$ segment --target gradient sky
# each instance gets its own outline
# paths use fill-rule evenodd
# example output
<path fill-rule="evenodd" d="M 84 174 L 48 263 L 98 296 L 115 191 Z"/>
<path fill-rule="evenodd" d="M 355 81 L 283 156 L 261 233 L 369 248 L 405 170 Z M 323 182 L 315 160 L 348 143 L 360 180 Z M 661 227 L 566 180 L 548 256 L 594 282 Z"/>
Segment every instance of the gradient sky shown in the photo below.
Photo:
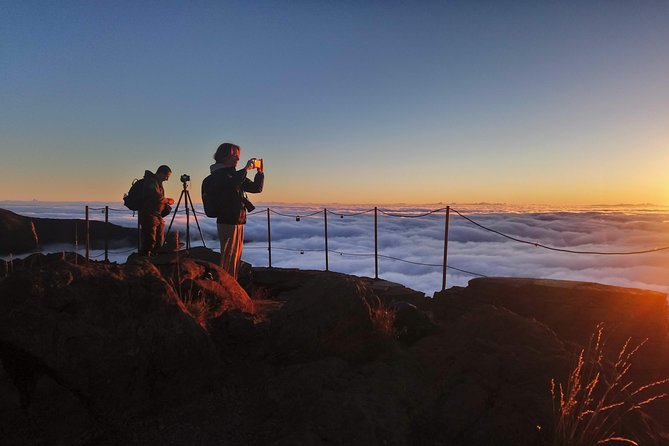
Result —
<path fill-rule="evenodd" d="M 218 144 L 227 140 L 242 146 L 242 157 L 264 157 L 267 173 L 266 189 L 256 201 L 370 203 L 501 202 L 522 204 L 669 203 L 669 55 L 669 2 L 640 1 L 544 2 L 266 1 L 229 2 L 107 1 L 2 1 L 0 7 L 0 200 L 50 200 L 119 201 L 133 179 L 165 162 L 177 175 L 190 173 L 194 200 L 199 201 L 199 187 Z M 182 186 L 174 176 L 166 185 L 168 195 L 177 196 Z"/>

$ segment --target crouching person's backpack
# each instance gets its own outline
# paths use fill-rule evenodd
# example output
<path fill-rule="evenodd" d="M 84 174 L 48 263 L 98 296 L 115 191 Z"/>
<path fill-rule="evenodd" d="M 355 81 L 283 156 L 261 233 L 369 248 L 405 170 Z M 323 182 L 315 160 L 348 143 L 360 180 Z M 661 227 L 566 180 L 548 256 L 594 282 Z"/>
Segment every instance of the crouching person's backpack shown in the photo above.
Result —
<path fill-rule="evenodd" d="M 132 184 L 130 190 L 123 196 L 124 205 L 131 210 L 138 211 L 142 202 L 143 194 L 144 178 L 140 179 L 135 179 Z"/>
<path fill-rule="evenodd" d="M 217 187 L 215 179 L 211 173 L 203 180 L 201 190 L 203 206 L 206 216 L 214 218 L 218 217 L 220 206 L 221 196 L 220 192 L 221 188 Z"/>

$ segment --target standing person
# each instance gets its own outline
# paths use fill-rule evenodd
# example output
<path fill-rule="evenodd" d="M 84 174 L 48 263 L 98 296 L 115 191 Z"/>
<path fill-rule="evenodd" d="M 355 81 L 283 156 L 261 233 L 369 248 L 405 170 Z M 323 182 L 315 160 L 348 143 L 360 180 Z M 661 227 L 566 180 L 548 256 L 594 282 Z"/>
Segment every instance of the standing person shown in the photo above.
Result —
<path fill-rule="evenodd" d="M 155 174 L 148 170 L 145 171 L 142 195 L 142 203 L 139 209 L 138 214 L 139 221 L 141 228 L 141 248 L 139 254 L 146 256 L 155 255 L 164 242 L 164 228 L 163 213 L 167 206 L 174 203 L 173 198 L 166 198 L 164 195 L 163 181 L 167 181 L 171 174 L 171 169 L 165 165 L 160 165 Z"/>
<path fill-rule="evenodd" d="M 241 151 L 239 146 L 229 143 L 223 143 L 218 148 L 214 156 L 216 163 L 210 166 L 211 175 L 213 183 L 220 196 L 217 217 L 217 229 L 220 242 L 221 258 L 221 267 L 236 279 L 243 246 L 243 230 L 246 219 L 247 207 L 252 209 L 251 203 L 246 199 L 245 192 L 256 193 L 262 192 L 264 181 L 264 174 L 262 161 L 254 158 L 248 160 L 244 168 L 240 170 L 236 170 Z M 247 172 L 253 169 L 257 169 L 253 182 L 247 178 Z"/>

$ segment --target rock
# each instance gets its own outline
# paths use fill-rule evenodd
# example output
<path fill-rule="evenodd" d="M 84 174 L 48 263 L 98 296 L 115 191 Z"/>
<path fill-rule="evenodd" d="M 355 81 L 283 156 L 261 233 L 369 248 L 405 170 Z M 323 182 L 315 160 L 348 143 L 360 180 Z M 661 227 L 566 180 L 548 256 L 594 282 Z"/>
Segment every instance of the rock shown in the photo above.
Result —
<path fill-rule="evenodd" d="M 41 262 L 35 262 L 33 267 L 22 267 L 0 282 L 0 359 L 21 395 L 24 406 L 31 407 L 37 402 L 33 398 L 47 381 L 48 394 L 67 394 L 78 400 L 89 413 L 109 415 L 164 400 L 183 397 L 207 383 L 211 372 L 218 364 L 218 355 L 208 335 L 186 312 L 176 293 L 154 265 L 147 261 L 123 265 L 96 263 L 76 265 L 56 256 L 42 256 Z M 65 411 L 50 414 L 66 426 Z M 57 399 L 42 403 L 60 406 Z"/>
<path fill-rule="evenodd" d="M 11 411 L 15 411 L 19 409 L 21 405 L 21 396 L 18 390 L 4 368 L 3 364 L 0 361 L 0 395 L 4 396 L 0 400 L 0 414 L 5 414 Z"/>
<path fill-rule="evenodd" d="M 414 431 L 417 436 L 417 443 L 429 443 L 437 439 L 444 444 L 486 444 L 493 437 L 496 445 L 538 444 L 540 433 L 536 428 L 538 424 L 546 429 L 552 425 L 550 390 L 550 376 L 558 378 L 566 376 L 572 357 L 558 338 L 546 327 L 501 308 L 481 306 L 464 315 L 435 335 L 426 337 L 417 342 L 412 349 L 421 359 L 432 383 L 432 393 L 424 402 L 421 411 L 414 419 Z"/>
<path fill-rule="evenodd" d="M 364 295 L 363 299 L 371 317 L 374 330 L 399 339 L 406 343 L 410 344 L 434 331 L 437 327 L 430 319 L 429 315 L 412 303 L 416 301 L 426 301 L 424 293 L 415 291 L 396 283 L 364 277 L 349 276 L 330 272 L 289 269 L 265 268 L 253 268 L 253 275 L 255 288 L 264 290 L 268 295 L 280 300 L 292 300 L 296 293 L 300 295 L 304 292 L 302 288 L 307 284 L 315 282 L 320 283 L 322 288 L 327 289 L 334 283 L 344 280 L 354 280 Z"/>
<path fill-rule="evenodd" d="M 17 253 L 26 252 L 38 249 L 38 242 L 34 230 L 34 226 L 30 219 L 19 215 L 4 209 L 0 209 L 0 254 Z"/>
<path fill-rule="evenodd" d="M 232 277 L 215 263 L 200 258 L 211 259 L 215 256 L 205 254 L 203 250 L 207 248 L 200 248 L 195 254 L 199 256 L 195 258 L 190 250 L 183 250 L 176 253 L 164 253 L 148 259 L 148 261 L 157 267 L 163 277 L 167 279 L 174 287 L 180 299 L 191 308 L 200 306 L 204 313 L 204 319 L 216 318 L 225 312 L 231 310 L 238 310 L 248 313 L 254 313 L 254 305 L 247 293 Z M 147 259 L 142 257 L 135 257 L 139 259 Z"/>
<path fill-rule="evenodd" d="M 422 338 L 437 331 L 438 327 L 430 318 L 427 314 L 419 309 L 413 304 L 402 301 L 392 303 L 391 309 L 395 314 L 393 325 L 396 338 L 407 344 L 412 344 Z"/>
<path fill-rule="evenodd" d="M 351 360 L 363 360 L 373 355 L 372 346 L 376 337 L 369 304 L 367 300 L 372 297 L 371 290 L 359 281 L 340 274 L 332 273 L 324 275 L 316 275 L 298 288 L 281 293 L 281 297 L 287 300 L 286 304 L 276 313 L 270 324 L 270 351 L 274 360 L 304 361 L 316 359 L 327 356 L 335 356 Z"/>
<path fill-rule="evenodd" d="M 234 309 L 223 313 L 216 317 L 207 321 L 207 326 L 209 334 L 219 349 L 219 351 L 224 359 L 234 355 L 238 357 L 258 359 L 261 353 L 263 335 L 265 335 L 266 329 L 265 325 L 261 324 L 256 324 L 253 315 Z"/>
<path fill-rule="evenodd" d="M 193 247 L 187 251 L 189 256 L 194 259 L 205 261 L 219 266 L 221 257 L 220 253 L 205 247 Z M 240 260 L 240 264 L 238 270 L 238 276 L 237 281 L 248 293 L 252 288 L 252 265 L 242 260 Z"/>
<path fill-rule="evenodd" d="M 35 255 L 11 264 L 16 269 L 0 282 L 0 429 L 1 439 L 17 444 L 278 444 L 406 445 L 415 444 L 530 446 L 550 444 L 554 420 L 550 380 L 565 383 L 587 330 L 597 318 L 620 322 L 620 327 L 653 335 L 661 352 L 666 303 L 649 293 L 570 283 L 497 279 L 448 290 L 432 298 L 371 279 L 328 272 L 253 268 L 253 300 L 209 259 L 216 253 L 190 250 L 147 258 L 133 257 L 125 266 L 82 261 L 81 257 Z M 667 417 L 654 410 L 655 422 L 638 410 L 615 429 L 644 445 L 666 445 Z M 654 357 L 657 377 L 669 376 L 667 365 Z M 23 418 L 22 405 L 39 428 L 31 430 Z M 101 413 L 111 428 L 96 425 Z M 666 386 L 652 390 L 657 394 L 669 390 Z M 640 327 L 644 316 L 651 327 Z M 191 398 L 177 398 L 188 391 Z"/>
<path fill-rule="evenodd" d="M 220 265 L 220 261 L 221 257 L 220 253 L 209 248 L 199 247 L 194 247 L 187 251 L 191 258 L 206 261 L 212 263 L 216 265 Z"/>
<path fill-rule="evenodd" d="M 271 437 L 267 438 L 267 442 L 284 445 L 299 444 L 326 445 L 403 445 L 412 443 L 408 423 L 413 401 L 418 397 L 416 376 L 406 372 L 404 368 L 376 362 L 365 364 L 361 369 L 353 366 L 345 360 L 336 358 L 325 358 L 307 363 L 290 365 L 267 380 L 268 400 L 274 406 Z"/>
<path fill-rule="evenodd" d="M 439 320 L 446 320 L 450 323 L 477 308 L 490 304 L 505 308 L 529 320 L 535 320 L 549 327 L 564 344 L 566 349 L 576 356 L 582 348 L 587 347 L 598 324 L 604 322 L 605 357 L 614 362 L 629 337 L 632 348 L 647 340 L 635 354 L 627 376 L 637 387 L 669 377 L 669 332 L 666 295 L 652 291 L 581 282 L 538 279 L 501 278 L 481 278 L 471 280 L 467 288 L 451 289 L 435 294 L 434 304 Z M 664 398 L 644 407 L 656 420 L 669 419 L 669 399 Z M 656 388 L 656 395 L 668 391 L 667 387 Z M 638 431 L 642 431 L 643 422 L 639 420 Z M 655 444 L 653 439 L 648 439 L 649 444 Z"/>
<path fill-rule="evenodd" d="M 10 272 L 11 262 L 0 259 L 0 279 L 1 279 L 7 276 Z"/>
<path fill-rule="evenodd" d="M 650 375 L 667 367 L 669 340 L 669 320 L 666 294 L 652 291 L 581 282 L 540 279 L 494 278 L 478 278 L 470 281 L 463 298 L 470 302 L 487 303 L 502 306 L 520 315 L 540 321 L 555 331 L 562 340 L 575 343 L 580 346 L 587 346 L 598 323 L 603 323 L 607 334 L 606 342 L 610 356 L 616 356 L 627 340 L 631 337 L 631 345 L 635 346 L 647 339 L 646 344 L 637 353 L 635 361 L 637 372 L 641 369 Z"/>

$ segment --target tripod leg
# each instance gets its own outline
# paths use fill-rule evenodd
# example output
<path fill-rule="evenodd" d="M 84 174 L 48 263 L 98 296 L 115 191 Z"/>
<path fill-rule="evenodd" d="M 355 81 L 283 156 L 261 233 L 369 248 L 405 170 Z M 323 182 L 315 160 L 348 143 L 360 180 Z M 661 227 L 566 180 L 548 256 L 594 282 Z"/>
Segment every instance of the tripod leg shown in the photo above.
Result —
<path fill-rule="evenodd" d="M 199 224 L 192 200 L 188 191 L 186 191 L 187 195 L 187 199 L 186 204 L 187 206 L 189 201 L 190 202 L 190 206 L 200 235 L 203 245 L 206 249 L 206 244 Z"/>
<path fill-rule="evenodd" d="M 184 196 L 184 190 L 182 190 L 176 206 L 173 212 L 173 213 L 168 229 L 166 236 L 170 234 L 171 228 L 180 205 L 181 201 Z"/>

